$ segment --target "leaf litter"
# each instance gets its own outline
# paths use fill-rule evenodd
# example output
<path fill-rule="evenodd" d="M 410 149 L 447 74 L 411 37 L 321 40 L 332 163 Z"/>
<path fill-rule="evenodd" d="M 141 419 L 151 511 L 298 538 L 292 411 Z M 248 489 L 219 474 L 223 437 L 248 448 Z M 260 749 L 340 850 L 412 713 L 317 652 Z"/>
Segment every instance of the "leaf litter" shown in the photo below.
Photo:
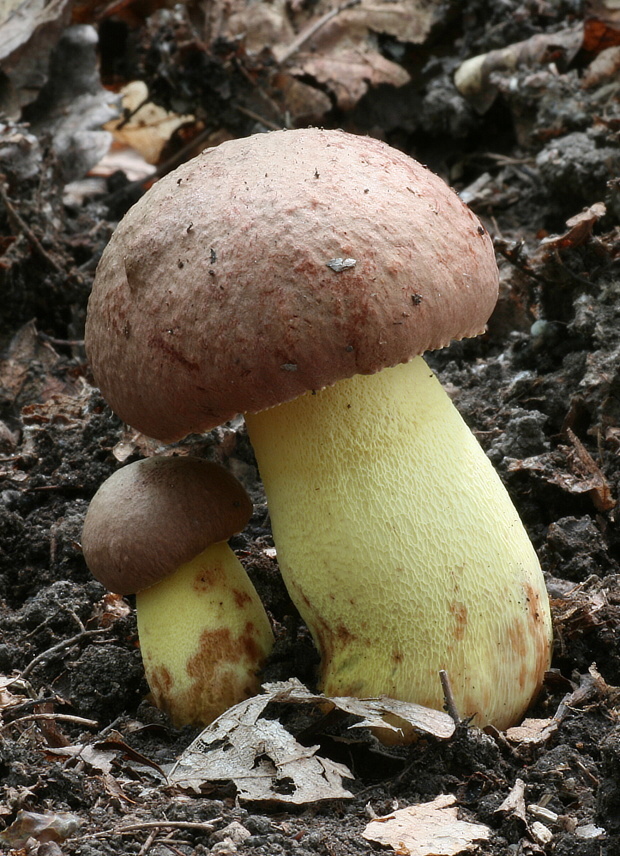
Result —
<path fill-rule="evenodd" d="M 380 734 L 388 733 L 398 738 L 406 736 L 408 742 L 412 739 L 411 732 L 431 735 L 439 739 L 447 739 L 453 735 L 456 725 L 448 714 L 388 698 L 374 699 L 334 698 L 311 693 L 298 681 L 291 681 L 265 685 L 263 693 L 236 705 L 207 727 L 183 753 L 170 772 L 168 782 L 200 792 L 205 785 L 220 781 L 232 781 L 236 786 L 238 798 L 243 801 L 262 801 L 301 804 L 338 799 L 352 799 L 354 795 L 343 787 L 342 780 L 354 778 L 349 769 L 317 754 L 319 745 L 308 747 L 298 742 L 277 719 L 267 718 L 265 714 L 270 704 L 291 705 L 311 705 L 321 712 L 330 713 L 335 710 L 359 719 L 349 728 L 365 728 Z"/>
<path fill-rule="evenodd" d="M 179 7 L 89 2 L 48 6 L 15 0 L 0 15 L 2 58 L 0 141 L 0 345 L 0 779 L 3 846 L 40 855 L 182 852 L 361 855 L 373 845 L 363 837 L 370 820 L 406 813 L 411 841 L 395 830 L 387 852 L 436 851 L 446 828 L 458 846 L 489 856 L 511 852 L 611 856 L 620 848 L 620 702 L 620 557 L 616 506 L 620 481 L 620 409 L 618 405 L 620 209 L 617 78 L 619 21 L 613 2 L 503 5 L 471 0 L 458 8 L 439 3 L 197 2 Z M 215 775 L 200 764 L 223 753 L 211 737 L 173 728 L 149 702 L 141 668 L 133 609 L 89 579 L 80 551 L 81 526 L 88 501 L 100 483 L 122 463 L 163 451 L 113 417 L 92 384 L 82 345 L 85 306 L 96 261 L 118 218 L 151 181 L 206 145 L 244 134 L 312 123 L 380 136 L 427 163 L 456 187 L 494 235 L 501 272 L 501 296 L 485 337 L 435 353 L 430 360 L 508 486 L 542 559 L 553 601 L 556 652 L 543 694 L 524 722 L 505 733 L 483 734 L 436 711 L 412 722 L 413 743 L 383 745 L 376 735 L 386 724 L 385 700 L 325 700 L 315 689 L 316 653 L 280 582 L 262 489 L 241 422 L 183 442 L 173 453 L 205 455 L 244 476 L 257 509 L 249 529 L 233 543 L 269 607 L 278 641 L 264 680 L 280 689 L 292 677 L 310 689 L 253 700 L 218 733 L 238 765 Z M 136 79 L 145 82 L 150 103 L 185 121 L 161 137 L 159 119 L 151 123 L 154 169 L 129 171 L 130 149 L 114 147 L 98 170 L 109 137 L 102 124 L 121 110 L 116 92 Z M 477 94 L 488 99 L 485 109 L 455 87 L 454 73 L 473 58 L 487 58 Z M 57 79 L 73 44 L 84 62 L 81 72 Z M 195 777 L 189 791 L 166 779 L 174 765 Z M 434 805 L 436 833 L 423 833 L 419 816 Z M 386 726 L 401 733 L 408 717 L 392 709 Z M 457 837 L 463 823 L 491 831 L 481 837 Z"/>

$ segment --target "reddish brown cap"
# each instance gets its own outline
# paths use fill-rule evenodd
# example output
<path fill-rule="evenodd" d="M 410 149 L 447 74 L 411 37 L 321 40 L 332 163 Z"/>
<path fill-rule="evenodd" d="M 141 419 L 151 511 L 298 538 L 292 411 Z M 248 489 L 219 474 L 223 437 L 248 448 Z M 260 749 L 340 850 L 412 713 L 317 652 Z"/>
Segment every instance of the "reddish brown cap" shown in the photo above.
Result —
<path fill-rule="evenodd" d="M 155 184 L 121 221 L 101 259 L 89 304 L 86 332 L 87 353 L 102 394 L 121 418 L 145 434 L 168 441 L 208 429 L 240 412 L 256 412 L 359 373 L 371 374 L 458 339 L 481 333 L 497 299 L 498 277 L 492 242 L 478 220 L 441 179 L 401 152 L 377 140 L 336 131 L 309 129 L 273 132 L 227 142 L 198 156 Z"/>
<path fill-rule="evenodd" d="M 243 487 L 230 473 L 218 465 L 193 457 L 160 458 L 154 457 L 130 464 L 117 471 L 103 483 L 91 501 L 83 526 L 82 547 L 86 562 L 94 577 L 110 590 L 120 594 L 134 593 L 154 584 L 167 576 L 181 565 L 197 556 L 211 544 L 226 540 L 245 527 L 252 513 L 252 504 Z"/>

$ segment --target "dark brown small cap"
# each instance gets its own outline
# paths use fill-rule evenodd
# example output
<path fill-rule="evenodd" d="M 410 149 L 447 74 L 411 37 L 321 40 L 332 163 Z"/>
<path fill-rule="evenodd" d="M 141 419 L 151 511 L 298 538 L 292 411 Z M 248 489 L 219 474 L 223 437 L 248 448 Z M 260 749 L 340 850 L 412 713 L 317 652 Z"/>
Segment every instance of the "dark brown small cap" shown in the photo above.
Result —
<path fill-rule="evenodd" d="M 159 582 L 181 565 L 197 556 L 211 544 L 223 541 L 244 528 L 252 514 L 252 504 L 243 487 L 230 473 L 218 465 L 195 457 L 154 457 L 124 466 L 103 483 L 91 501 L 83 526 L 82 547 L 86 562 L 94 577 L 110 590 L 120 594 L 134 593 Z"/>
<path fill-rule="evenodd" d="M 102 256 L 89 302 L 85 344 L 96 381 L 112 409 L 125 421 L 147 435 L 168 441 L 211 428 L 239 413 L 256 412 L 359 374 L 371 374 L 458 339 L 481 334 L 498 298 L 498 272 L 491 238 L 471 211 L 442 180 L 414 160 L 378 140 L 337 131 L 304 129 L 267 133 L 225 143 L 207 151 L 157 182 L 121 221 Z"/>

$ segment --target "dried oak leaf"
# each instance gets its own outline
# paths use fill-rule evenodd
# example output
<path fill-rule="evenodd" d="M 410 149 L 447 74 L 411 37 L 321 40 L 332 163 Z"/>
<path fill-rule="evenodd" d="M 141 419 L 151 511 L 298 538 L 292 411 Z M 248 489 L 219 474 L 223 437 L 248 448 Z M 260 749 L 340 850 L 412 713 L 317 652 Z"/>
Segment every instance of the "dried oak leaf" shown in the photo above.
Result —
<path fill-rule="evenodd" d="M 41 340 L 34 322 L 30 320 L 16 332 L 0 362 L 0 402 L 21 406 L 35 402 L 44 402 L 55 393 L 68 391 L 66 385 L 61 383 L 56 376 L 55 370 L 59 363 L 60 357 L 51 346 Z"/>
<path fill-rule="evenodd" d="M 274 100 L 281 104 L 283 109 L 288 112 L 294 124 L 304 124 L 324 116 L 331 108 L 331 100 L 324 92 L 299 80 L 288 72 L 278 71 L 271 77 L 272 96 Z"/>
<path fill-rule="evenodd" d="M 276 720 L 264 719 L 262 715 L 270 700 L 270 695 L 266 694 L 253 697 L 231 708 L 203 731 L 200 735 L 183 753 L 169 774 L 169 783 L 198 792 L 208 783 L 233 781 L 240 800 L 278 802 L 299 805 L 323 800 L 352 798 L 352 794 L 342 786 L 342 779 L 353 777 L 347 767 L 317 755 L 318 746 L 304 747 Z"/>
<path fill-rule="evenodd" d="M 527 718 L 520 725 L 509 728 L 506 733 L 507 740 L 518 745 L 542 745 L 548 741 L 558 730 L 560 722 L 553 718 L 548 719 L 532 718 Z M 504 803 L 496 810 L 499 811 L 504 809 Z"/>
<path fill-rule="evenodd" d="M 411 0 L 378 4 L 369 0 L 362 1 L 332 17 L 296 53 L 292 73 L 302 76 L 307 75 L 314 78 L 331 92 L 342 109 L 351 109 L 370 87 L 385 84 L 400 87 L 409 81 L 409 76 L 403 67 L 383 56 L 377 49 L 375 39 L 377 33 L 389 35 L 404 43 L 422 44 L 438 16 L 438 5 Z M 331 4 L 322 1 L 315 9 L 315 15 L 328 14 Z M 290 51 L 284 46 L 274 51 L 276 58 L 284 62 Z"/>
<path fill-rule="evenodd" d="M 587 14 L 584 24 L 584 49 L 591 52 L 596 53 L 615 45 L 620 45 L 620 8 L 615 0 L 589 0 L 587 7 Z"/>
<path fill-rule="evenodd" d="M 312 76 L 317 82 L 324 85 L 333 93 L 340 108 L 346 110 L 352 109 L 371 86 L 386 84 L 398 87 L 408 82 L 409 76 L 403 68 L 385 58 L 375 51 L 352 48 L 341 50 L 332 55 L 316 56 L 309 54 L 300 57 L 299 62 L 292 71 L 296 74 Z"/>
<path fill-rule="evenodd" d="M 228 12 L 225 34 L 227 38 L 242 38 L 246 52 L 253 54 L 259 54 L 266 48 L 271 48 L 275 55 L 280 46 L 290 43 L 294 38 L 295 34 L 293 26 L 288 13 L 287 3 L 283 0 L 276 0 L 272 3 L 262 3 L 234 2 L 232 12 Z M 224 34 L 218 27 L 220 36 Z"/>
<path fill-rule="evenodd" d="M 365 839 L 390 847 L 401 856 L 454 856 L 470 849 L 474 842 L 489 839 L 492 831 L 487 825 L 458 820 L 456 798 L 450 794 L 441 794 L 432 801 L 398 810 L 387 816 L 374 819 L 368 824 L 363 833 Z"/>
<path fill-rule="evenodd" d="M 361 0 L 357 3 L 341 4 L 339 13 L 335 14 L 333 0 L 322 0 L 312 7 L 313 21 L 323 15 L 332 15 L 308 42 L 307 46 L 315 51 L 332 48 L 340 44 L 353 45 L 368 40 L 370 33 L 379 33 L 392 36 L 402 43 L 422 44 L 442 12 L 440 3 L 435 0 L 387 0 L 381 3 L 374 0 Z"/>
<path fill-rule="evenodd" d="M 455 725 L 449 714 L 388 698 L 360 699 L 345 697 L 330 697 L 310 692 L 298 680 L 266 684 L 263 693 L 234 706 L 209 725 L 184 752 L 172 769 L 168 778 L 170 784 L 198 792 L 209 784 L 233 782 L 240 800 L 278 802 L 299 805 L 323 800 L 351 798 L 351 794 L 343 787 L 342 780 L 353 777 L 347 767 L 317 754 L 318 746 L 303 747 L 278 720 L 263 715 L 270 703 L 315 706 L 324 715 L 334 709 L 356 717 L 362 721 L 350 727 L 364 727 L 372 729 L 377 737 L 406 738 L 411 734 L 430 734 L 440 739 L 448 739 L 454 733 Z"/>
<path fill-rule="evenodd" d="M 152 102 L 149 98 L 148 86 L 142 81 L 134 80 L 121 89 L 123 117 L 114 119 L 104 125 L 104 129 L 110 132 L 117 143 L 126 145 L 139 152 L 148 164 L 157 164 L 165 145 L 176 130 L 185 123 L 194 121 L 193 115 L 179 115 L 165 110 Z"/>
<path fill-rule="evenodd" d="M 595 224 L 606 214 L 606 207 L 604 203 L 598 202 L 586 208 L 581 212 L 566 221 L 567 230 L 560 235 L 553 235 L 543 238 L 540 243 L 541 248 L 562 249 L 577 247 L 587 242 L 591 236 Z"/>
<path fill-rule="evenodd" d="M 283 0 L 268 4 L 235 4 L 234 12 L 229 16 L 225 35 L 229 38 L 242 37 L 247 53 L 258 54 L 268 49 L 282 69 L 297 77 L 314 79 L 333 95 L 341 109 L 351 109 L 371 85 L 388 84 L 398 87 L 408 82 L 409 76 L 403 67 L 382 55 L 376 44 L 376 34 L 386 34 L 404 43 L 423 43 L 442 11 L 442 3 L 417 0 L 378 3 L 374 0 L 348 1 L 337 7 L 329 0 L 322 0 L 310 7 L 310 12 L 295 9 Z"/>
<path fill-rule="evenodd" d="M 30 837 L 39 842 L 61 842 L 75 834 L 82 824 L 82 820 L 77 815 L 67 812 L 55 812 L 47 811 L 40 813 L 21 810 L 17 813 L 15 821 L 0 834 L 0 842 L 5 844 L 12 848 L 23 847 Z"/>

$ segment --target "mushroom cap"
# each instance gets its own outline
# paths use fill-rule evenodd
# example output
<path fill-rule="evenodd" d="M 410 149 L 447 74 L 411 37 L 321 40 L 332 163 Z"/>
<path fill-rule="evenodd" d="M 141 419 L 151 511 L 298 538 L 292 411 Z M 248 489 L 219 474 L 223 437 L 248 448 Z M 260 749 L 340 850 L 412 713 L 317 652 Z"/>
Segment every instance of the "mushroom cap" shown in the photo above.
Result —
<path fill-rule="evenodd" d="M 206 151 L 157 182 L 121 221 L 101 258 L 89 304 L 85 343 L 95 378 L 111 408 L 125 421 L 149 436 L 168 441 L 211 428 L 241 412 L 257 412 L 357 374 L 371 374 L 458 339 L 481 334 L 497 300 L 498 274 L 491 239 L 476 217 L 441 179 L 408 156 L 375 139 L 330 130 L 306 129 L 266 133 L 228 142 Z"/>
<path fill-rule="evenodd" d="M 224 541 L 245 527 L 252 514 L 252 504 L 244 489 L 234 476 L 217 464 L 189 457 L 153 457 L 130 464 L 117 471 L 100 486 L 88 508 L 82 534 L 82 547 L 85 560 L 94 577 L 110 590 L 120 594 L 133 593 L 152 586 L 198 555 L 213 543 Z"/>

